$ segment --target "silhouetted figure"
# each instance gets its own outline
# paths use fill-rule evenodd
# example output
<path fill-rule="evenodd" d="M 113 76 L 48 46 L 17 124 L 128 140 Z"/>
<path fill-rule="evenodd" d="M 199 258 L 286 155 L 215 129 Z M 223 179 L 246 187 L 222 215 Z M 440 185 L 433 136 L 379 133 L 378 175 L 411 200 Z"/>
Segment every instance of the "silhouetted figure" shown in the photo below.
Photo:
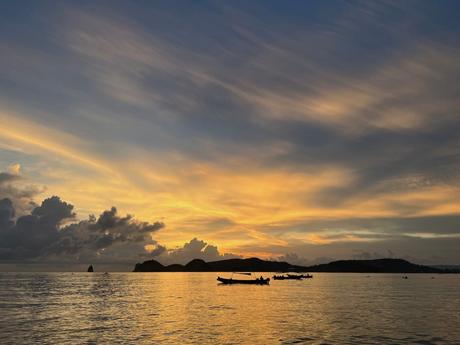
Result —
<path fill-rule="evenodd" d="M 94 272 L 94 269 L 92 265 L 90 265 L 87 270 L 87 272 Z"/>

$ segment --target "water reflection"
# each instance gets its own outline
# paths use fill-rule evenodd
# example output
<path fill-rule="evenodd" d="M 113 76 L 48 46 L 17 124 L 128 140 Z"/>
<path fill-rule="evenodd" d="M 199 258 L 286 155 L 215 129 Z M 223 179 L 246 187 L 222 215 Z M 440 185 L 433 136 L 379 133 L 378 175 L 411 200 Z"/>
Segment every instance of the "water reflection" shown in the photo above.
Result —
<path fill-rule="evenodd" d="M 350 344 L 413 343 L 455 343 L 459 338 L 460 311 L 459 276 L 438 276 L 433 280 L 431 276 L 415 275 L 404 281 L 400 275 L 374 275 L 369 278 L 365 275 L 353 274 L 317 274 L 314 279 L 306 281 L 277 281 L 268 286 L 237 285 L 223 286 L 216 284 L 216 274 L 207 273 L 97 273 L 19 274 L 1 273 L 0 278 L 0 315 L 2 344 L 54 343 L 59 344 L 102 344 L 201 343 L 216 343 L 239 344 L 243 343 L 284 344 L 305 343 L 309 344 L 330 343 Z"/>

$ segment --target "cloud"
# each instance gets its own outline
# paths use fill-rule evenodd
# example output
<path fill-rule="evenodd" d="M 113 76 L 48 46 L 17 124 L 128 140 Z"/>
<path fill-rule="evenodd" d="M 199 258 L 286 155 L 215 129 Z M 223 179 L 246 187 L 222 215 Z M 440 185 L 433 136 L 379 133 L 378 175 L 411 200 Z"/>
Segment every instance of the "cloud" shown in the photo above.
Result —
<path fill-rule="evenodd" d="M 158 245 L 149 244 L 145 246 L 144 247 L 148 253 L 147 257 L 155 257 L 159 256 L 168 250 L 167 249 L 165 246 L 157 244 Z"/>
<path fill-rule="evenodd" d="M 2 63 L 0 69 L 5 82 L 0 85 L 0 162 L 10 168 L 0 176 L 0 199 L 8 198 L 14 206 L 14 218 L 29 214 L 37 205 L 29 204 L 43 189 L 27 183 L 23 170 L 47 186 L 49 192 L 75 204 L 79 215 L 99 214 L 109 204 L 152 221 L 151 208 L 166 218 L 172 230 L 156 236 L 163 246 L 143 235 L 142 227 L 132 232 L 126 230 L 135 222 L 109 209 L 98 217 L 73 226 L 47 250 L 54 255 L 101 256 L 113 259 L 143 252 L 146 245 L 156 256 L 175 245 L 197 236 L 235 253 L 273 256 L 292 251 L 297 240 L 325 253 L 295 252 L 301 257 L 352 255 L 355 245 L 369 252 L 385 252 L 380 248 L 364 249 L 394 240 L 422 245 L 415 237 L 457 236 L 460 175 L 458 97 L 459 52 L 457 26 L 441 13 L 452 12 L 448 6 L 435 4 L 414 8 L 410 4 L 349 2 L 326 4 L 300 2 L 281 9 L 277 5 L 245 2 L 237 4 L 186 4 L 179 10 L 195 14 L 181 19 L 174 3 L 146 5 L 118 3 L 108 8 L 97 3 L 89 8 L 75 4 L 35 6 L 33 19 L 7 22 L 1 36 Z M 11 210 L 5 201 L 2 212 L 5 224 L 10 224 Z M 76 219 L 68 219 L 58 229 L 63 230 Z M 107 230 L 96 229 L 106 223 Z M 13 5 L 9 10 L 20 15 Z"/>
<path fill-rule="evenodd" d="M 441 264 L 446 262 L 454 263 L 459 261 L 458 248 L 460 244 L 460 236 L 452 237 L 417 237 L 395 234 L 379 241 L 335 241 L 327 243 L 313 243 L 299 239 L 291 240 L 287 246 L 279 246 L 262 244 L 255 244 L 251 243 L 245 246 L 241 246 L 231 249 L 242 253 L 254 252 L 264 252 L 268 254 L 264 258 L 273 258 L 286 261 L 289 260 L 304 264 L 312 264 L 329 262 L 335 260 L 365 258 L 390 257 L 404 258 L 413 262 L 423 264 Z"/>
<path fill-rule="evenodd" d="M 0 198 L 8 199 L 16 205 L 16 214 L 22 214 L 28 211 L 35 205 L 31 199 L 41 193 L 43 189 L 34 184 L 26 184 L 25 178 L 19 174 L 20 170 L 14 165 L 13 172 L 10 168 L 10 172 L 0 172 Z"/>
<path fill-rule="evenodd" d="M 334 258 L 330 257 L 325 257 L 323 256 L 310 259 L 300 256 L 296 253 L 286 253 L 286 254 L 279 256 L 275 259 L 278 261 L 287 262 L 294 265 L 306 266 L 310 266 L 318 264 L 328 263 L 329 262 L 334 261 Z"/>
<path fill-rule="evenodd" d="M 71 224 L 61 229 L 61 239 L 48 248 L 49 253 L 59 254 L 63 253 L 74 254 L 78 254 L 85 251 L 92 250 L 96 252 L 100 251 L 119 243 L 140 243 L 144 246 L 148 244 L 157 243 L 151 239 L 151 234 L 163 228 L 164 224 L 161 222 L 150 223 L 137 221 L 130 215 L 123 217 L 118 216 L 116 207 L 110 209 L 103 212 L 97 219 L 91 215 L 88 220 L 85 220 L 78 223 Z"/>
<path fill-rule="evenodd" d="M 74 206 L 63 201 L 57 195 L 44 200 L 41 204 L 33 209 L 30 214 L 18 217 L 15 221 L 15 212 L 12 201 L 7 198 L 0 200 L 0 260 L 28 260 L 32 259 L 44 261 L 59 258 L 69 261 L 77 261 L 81 259 L 85 262 L 105 259 L 109 261 L 113 256 L 105 257 L 104 252 L 121 244 L 139 244 L 135 247 L 140 251 L 131 254 L 131 261 L 144 253 L 144 245 L 148 243 L 157 243 L 151 238 L 151 234 L 163 228 L 164 224 L 160 222 L 151 223 L 138 221 L 129 215 L 123 217 L 118 215 L 115 207 L 103 212 L 98 218 L 91 216 L 86 220 L 74 223 L 67 224 L 75 219 Z M 130 248 L 117 247 L 118 253 L 117 262 L 129 260 L 127 256 Z"/>
<path fill-rule="evenodd" d="M 20 173 L 21 169 L 21 165 L 18 163 L 13 163 L 15 164 L 11 164 L 8 169 L 10 174 L 18 176 Z"/>
<path fill-rule="evenodd" d="M 13 204 L 11 200 L 7 198 L 3 198 L 5 199 L 0 200 L 0 230 L 3 229 L 7 229 L 11 228 L 14 224 L 15 210 L 13 206 Z"/>
<path fill-rule="evenodd" d="M 388 258 L 392 258 L 394 257 L 394 253 L 390 250 L 388 249 L 387 251 L 383 253 L 377 252 L 372 252 L 362 251 L 353 255 L 352 258 L 356 260 L 368 260 L 375 259 Z"/>
<path fill-rule="evenodd" d="M 157 260 L 164 264 L 171 264 L 176 263 L 185 264 L 194 259 L 201 259 L 208 262 L 213 261 L 240 257 L 241 256 L 229 253 L 220 253 L 217 247 L 197 238 L 195 238 L 184 244 L 183 247 L 171 249 L 165 249 L 164 247 L 160 247 L 160 251 L 152 254 Z"/>
<path fill-rule="evenodd" d="M 456 122 L 455 109 L 460 105 L 454 95 L 457 89 L 454 76 L 460 72 L 457 62 L 460 55 L 459 51 L 443 45 L 436 46 L 429 42 L 417 42 L 414 46 L 407 48 L 403 54 L 395 52 L 393 57 L 374 66 L 366 75 L 344 76 L 342 71 L 317 75 L 314 72 L 308 75 L 308 87 L 303 85 L 288 88 L 280 92 L 274 84 L 253 84 L 253 81 L 246 81 L 235 91 L 253 105 L 260 115 L 281 121 L 304 121 L 322 124 L 348 135 L 359 136 L 377 130 L 405 131 L 426 129 L 440 122 Z M 441 92 L 447 88 L 453 91 Z M 281 67 L 286 62 L 281 60 Z"/>
<path fill-rule="evenodd" d="M 2 212 L 3 219 L 0 224 L 4 225 L 0 230 L 1 242 L 1 259 L 8 259 L 29 258 L 38 257 L 43 251 L 47 247 L 59 239 L 59 227 L 63 221 L 74 218 L 73 206 L 62 201 L 57 197 L 53 197 L 43 201 L 41 205 L 33 209 L 31 214 L 18 217 L 14 223 L 13 220 L 14 210 L 10 199 L 3 199 L 3 205 L 11 207 L 10 212 Z"/>
<path fill-rule="evenodd" d="M 355 239 L 380 240 L 397 235 L 410 235 L 427 233 L 441 236 L 444 235 L 460 235 L 460 215 L 456 214 L 449 215 L 440 215 L 412 217 L 352 217 L 348 218 L 340 217 L 332 217 L 328 219 L 322 217 L 290 224 L 287 223 L 263 227 L 259 230 L 275 234 L 282 230 L 287 233 L 300 235 L 314 233 L 324 239 L 333 240 L 346 240 L 346 236 L 354 236 Z"/>
<path fill-rule="evenodd" d="M 0 132 L 2 139 L 8 143 L 14 143 L 26 147 L 27 151 L 41 155 L 48 153 L 79 163 L 106 174 L 110 173 L 114 174 L 106 162 L 93 154 L 86 152 L 84 140 L 68 131 L 63 131 L 52 127 L 39 124 L 36 120 L 27 118 L 27 115 L 11 111 L 4 107 L 0 107 L 0 118 L 3 123 L 8 123 L 8 127 L 0 123 Z M 39 116 L 45 115 L 42 112 Z M 35 114 L 32 110 L 30 114 Z"/>
<path fill-rule="evenodd" d="M 17 180 L 20 178 L 18 175 L 5 172 L 0 172 L 0 184 Z"/>

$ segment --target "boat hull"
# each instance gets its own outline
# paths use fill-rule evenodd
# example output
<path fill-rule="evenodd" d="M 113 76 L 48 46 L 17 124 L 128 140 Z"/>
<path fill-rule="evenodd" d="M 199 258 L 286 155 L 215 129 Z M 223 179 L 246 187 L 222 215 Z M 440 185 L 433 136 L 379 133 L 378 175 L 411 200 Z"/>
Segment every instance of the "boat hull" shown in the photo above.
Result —
<path fill-rule="evenodd" d="M 288 276 L 283 275 L 279 275 L 279 276 L 276 275 L 272 277 L 274 278 L 272 279 L 277 280 L 299 280 L 313 278 L 313 276 L 311 275 L 286 275 Z"/>
<path fill-rule="evenodd" d="M 224 278 L 218 277 L 217 280 L 223 284 L 229 285 L 234 284 L 240 284 L 259 285 L 268 285 L 270 280 L 270 278 L 262 279 L 244 280 L 228 278 Z"/>
<path fill-rule="evenodd" d="M 273 279 L 276 280 L 300 280 L 303 278 L 299 276 L 300 277 L 293 277 L 277 276 L 273 276 Z"/>

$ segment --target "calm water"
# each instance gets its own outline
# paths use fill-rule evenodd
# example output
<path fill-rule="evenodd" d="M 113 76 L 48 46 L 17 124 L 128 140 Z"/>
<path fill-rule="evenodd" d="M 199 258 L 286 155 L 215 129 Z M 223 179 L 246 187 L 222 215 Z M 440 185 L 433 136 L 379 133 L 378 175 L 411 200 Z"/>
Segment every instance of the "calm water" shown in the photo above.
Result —
<path fill-rule="evenodd" d="M 400 275 L 332 274 L 315 274 L 314 279 L 303 281 L 272 281 L 270 286 L 223 286 L 216 283 L 216 273 L 113 273 L 106 275 L 99 273 L 0 273 L 0 344 L 178 344 L 183 343 L 242 344 L 292 344 L 296 343 L 315 344 L 460 344 L 460 275 L 425 275 L 409 275 L 409 279 L 403 280 Z"/>

